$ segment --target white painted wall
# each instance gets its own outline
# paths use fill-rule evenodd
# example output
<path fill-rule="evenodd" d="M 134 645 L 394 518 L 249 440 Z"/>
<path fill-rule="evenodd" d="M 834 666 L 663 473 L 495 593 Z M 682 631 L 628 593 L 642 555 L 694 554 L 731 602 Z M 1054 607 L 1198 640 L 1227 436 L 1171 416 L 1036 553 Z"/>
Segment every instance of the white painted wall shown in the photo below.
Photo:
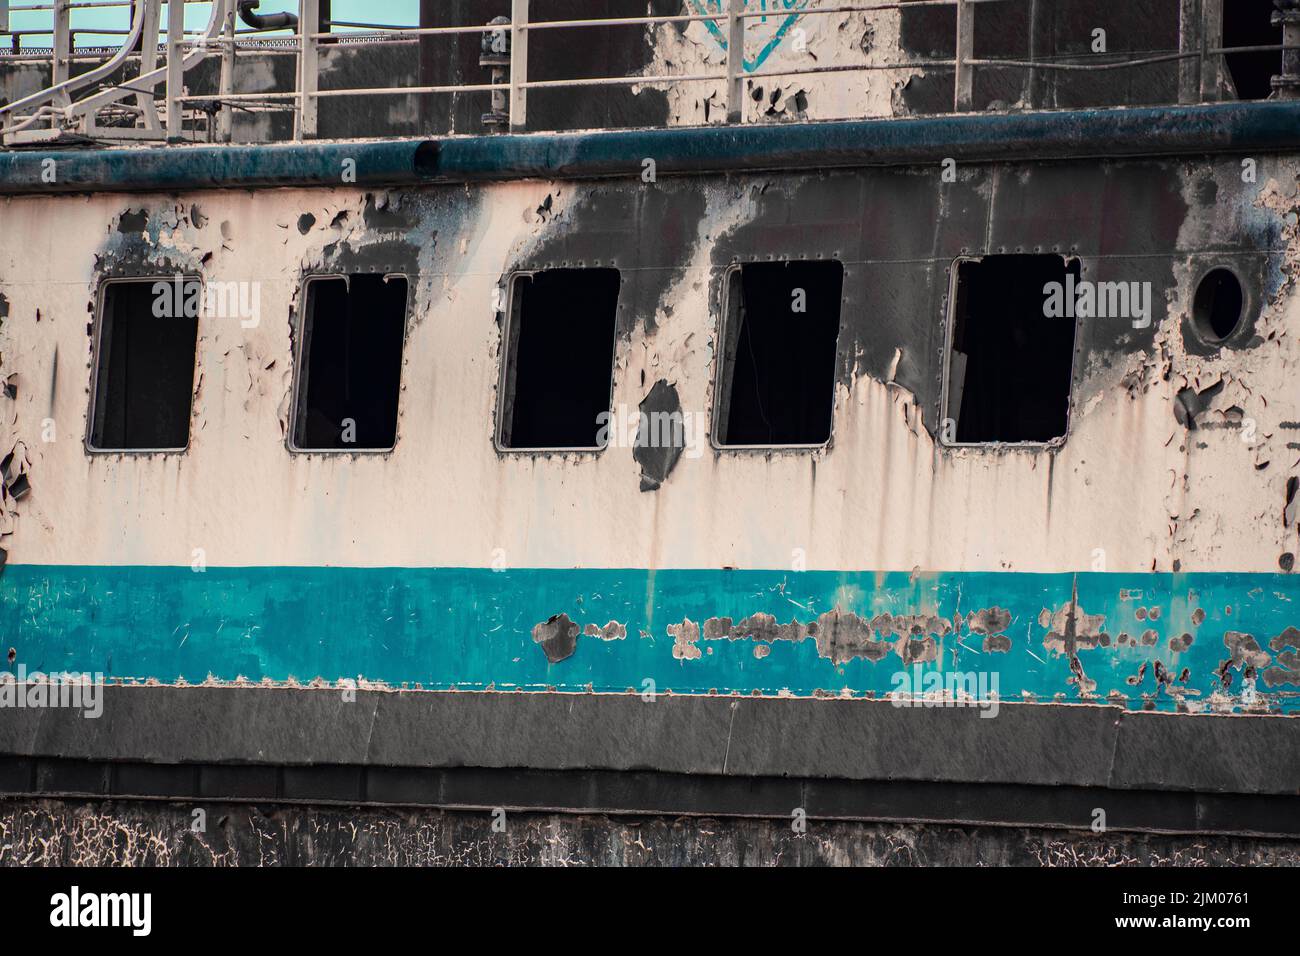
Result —
<path fill-rule="evenodd" d="M 304 263 L 341 231 L 321 227 L 301 236 L 294 223 L 304 210 L 326 224 L 342 209 L 358 230 L 364 194 L 354 189 L 207 191 L 187 196 L 14 197 L 0 200 L 0 287 L 10 311 L 0 330 L 0 373 L 17 375 L 18 400 L 0 399 L 2 451 L 21 441 L 34 491 L 10 510 L 4 544 L 13 563 L 189 565 L 194 548 L 204 548 L 208 565 L 488 566 L 498 548 L 511 566 L 788 568 L 794 548 L 806 550 L 808 568 L 860 570 L 1092 570 L 1094 548 L 1103 548 L 1108 571 L 1183 570 L 1276 571 L 1278 554 L 1295 547 L 1295 531 L 1280 521 L 1286 477 L 1297 473 L 1300 411 L 1295 296 L 1291 279 L 1259 320 L 1260 347 L 1201 360 L 1185 354 L 1174 318 L 1159 333 L 1156 352 L 1133 354 L 1129 369 L 1083 370 L 1070 441 L 1058 452 L 937 451 L 905 389 L 862 376 L 838 393 L 831 449 L 762 455 L 708 452 L 698 459 L 683 458 L 660 491 L 641 494 L 631 448 L 545 457 L 495 452 L 492 438 L 500 343 L 492 302 L 504 269 L 544 231 L 533 210 L 551 193 L 560 213 L 582 188 L 521 181 L 485 187 L 480 213 L 461 236 L 443 236 L 416 284 L 404 366 L 398 445 L 390 455 L 300 455 L 285 448 L 292 375 L 289 316 Z M 250 330 L 231 319 L 201 321 L 191 446 L 184 455 L 88 455 L 83 446 L 89 398 L 95 263 L 116 217 L 126 205 L 178 216 L 157 247 L 212 253 L 205 278 L 260 282 L 261 323 Z M 708 410 L 713 368 L 715 307 L 708 301 L 709 243 L 700 239 L 686 272 L 666 296 L 653 337 L 638 331 L 618 349 L 614 402 L 634 408 L 657 377 L 675 380 L 685 410 Z M 1215 408 L 1238 406 L 1255 422 L 1256 443 L 1244 443 L 1240 428 L 1202 428 L 1190 436 L 1174 422 L 1172 398 L 1187 381 L 1210 383 L 1222 375 L 1229 381 Z M 717 234 L 744 220 L 747 208 L 712 189 L 703 228 Z M 1266 183 L 1258 204 L 1280 216 L 1296 206 L 1295 176 Z M 1131 399 L 1119 380 L 1145 364 L 1150 388 Z M 1298 228 L 1292 212 L 1284 237 L 1294 262 Z M 46 418 L 56 422 L 57 441 L 40 440 Z M 194 202 L 208 219 L 201 228 L 187 220 Z M 1169 382 L 1159 376 L 1164 356 L 1171 362 Z"/>

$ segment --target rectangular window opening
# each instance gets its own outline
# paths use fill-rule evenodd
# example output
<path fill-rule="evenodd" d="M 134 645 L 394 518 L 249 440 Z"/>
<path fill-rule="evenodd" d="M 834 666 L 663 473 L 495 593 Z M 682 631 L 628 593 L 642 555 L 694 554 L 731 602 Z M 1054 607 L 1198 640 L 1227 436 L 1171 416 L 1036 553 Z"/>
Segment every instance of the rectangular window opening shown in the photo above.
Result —
<path fill-rule="evenodd" d="M 958 260 L 950 307 L 951 340 L 948 348 L 945 417 L 941 431 L 947 444 L 1047 443 L 1067 435 L 1076 329 L 1073 311 L 1048 309 L 1049 292 L 1054 282 L 1065 297 L 1076 287 L 1081 273 L 1080 262 L 1057 255 L 990 255 L 977 260 Z"/>
<path fill-rule="evenodd" d="M 403 275 L 355 274 L 348 276 L 315 277 L 307 279 L 297 372 L 295 415 L 291 448 L 296 451 L 386 451 L 395 447 L 407 305 L 408 282 Z"/>
<path fill-rule="evenodd" d="M 609 414 L 612 395 L 613 365 L 620 273 L 614 268 L 561 268 L 514 276 L 510 296 L 510 316 L 499 420 L 499 445 L 506 449 L 598 448 L 602 417 Z"/>
<path fill-rule="evenodd" d="M 186 296 L 180 292 L 181 283 L 166 277 L 135 280 L 109 280 L 102 285 L 93 401 L 88 446 L 95 451 L 184 451 L 189 442 L 198 324 L 197 309 L 185 309 Z M 185 287 L 200 280 L 187 278 Z"/>
<path fill-rule="evenodd" d="M 720 446 L 817 446 L 830 439 L 834 401 L 834 379 L 844 271 L 841 263 L 833 260 L 747 263 L 729 271 L 725 296 L 724 343 L 715 417 L 715 442 Z"/>

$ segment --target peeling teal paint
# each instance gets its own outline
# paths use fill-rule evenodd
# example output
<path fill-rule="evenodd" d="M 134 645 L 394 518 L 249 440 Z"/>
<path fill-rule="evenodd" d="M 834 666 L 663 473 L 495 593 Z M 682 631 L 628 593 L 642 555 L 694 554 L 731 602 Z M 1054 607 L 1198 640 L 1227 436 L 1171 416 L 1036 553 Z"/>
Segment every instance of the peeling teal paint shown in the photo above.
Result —
<path fill-rule="evenodd" d="M 757 69 L 784 40 L 789 30 L 800 17 L 809 0 L 771 0 L 770 6 L 775 12 L 771 18 L 772 24 L 768 23 L 769 17 L 746 18 L 746 32 L 751 35 L 758 33 L 762 39 L 762 45 L 753 57 L 745 55 L 742 62 L 744 71 L 751 72 Z M 726 20 L 708 20 L 703 23 L 721 50 L 727 51 L 727 32 L 724 28 Z M 726 11 L 722 0 L 691 0 L 697 14 L 716 14 L 725 17 Z M 758 0 L 761 10 L 769 10 L 769 0 Z M 744 0 L 743 6 L 747 11 L 750 7 L 750 0 Z"/>
<path fill-rule="evenodd" d="M 1231 655 L 1223 636 L 1231 631 L 1254 636 L 1258 699 L 1274 710 L 1300 712 L 1300 668 L 1295 647 L 1300 578 L 1290 575 L 1229 573 L 1157 574 L 903 573 L 686 570 L 246 568 L 96 567 L 10 565 L 0 578 L 0 627 L 27 670 L 89 672 L 125 679 L 273 681 L 352 678 L 441 689 L 509 688 L 640 692 L 650 679 L 658 692 L 828 693 L 887 694 L 905 665 L 894 650 L 877 662 L 857 658 L 838 665 L 819 655 L 815 639 L 773 641 L 760 659 L 753 639 L 698 640 L 699 659 L 675 659 L 668 625 L 766 613 L 780 622 L 809 622 L 832 608 L 865 616 L 918 614 L 930 616 L 921 630 L 935 636 L 938 618 L 963 617 L 962 629 L 937 638 L 940 653 L 927 670 L 996 673 L 1001 699 L 1080 700 L 1068 657 L 1046 645 L 1042 613 L 1068 609 L 1077 583 L 1076 625 L 1083 631 L 1095 614 L 1110 646 L 1080 647 L 1077 659 L 1099 698 L 1117 691 L 1133 706 L 1175 710 L 1179 699 L 1157 686 L 1155 662 L 1160 662 L 1190 703 L 1203 702 L 1221 686 L 1218 670 Z M 573 656 L 550 665 L 532 635 L 533 626 L 562 612 L 582 627 L 618 621 L 627 628 L 623 640 L 580 635 Z M 1008 652 L 988 653 L 964 621 L 968 613 L 994 607 L 1010 612 Z M 1241 690 L 1245 665 L 1232 671 L 1231 695 Z M 1170 648 L 1185 633 L 1193 637 L 1187 649 Z M 1154 644 L 1139 643 L 1146 630 L 1155 632 Z M 1147 664 L 1141 682 L 1128 683 Z M 1121 631 L 1134 639 L 1120 646 Z"/>

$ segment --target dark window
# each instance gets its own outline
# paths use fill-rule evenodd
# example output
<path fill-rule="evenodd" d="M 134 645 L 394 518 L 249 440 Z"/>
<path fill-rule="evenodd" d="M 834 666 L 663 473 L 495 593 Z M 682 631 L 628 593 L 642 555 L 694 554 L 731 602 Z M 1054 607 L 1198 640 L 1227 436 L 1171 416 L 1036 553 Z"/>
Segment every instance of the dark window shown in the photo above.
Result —
<path fill-rule="evenodd" d="M 197 295 L 188 296 L 178 288 L 182 284 L 166 278 L 110 282 L 103 284 L 90 445 L 95 450 L 182 450 L 188 445 L 197 337 Z M 183 284 L 186 291 L 198 280 L 190 279 Z M 187 298 L 194 306 L 185 309 Z"/>
<path fill-rule="evenodd" d="M 1076 324 L 1073 305 L 1056 310 L 1064 314 L 1049 316 L 1047 287 L 1051 283 L 1060 283 L 1062 305 L 1080 277 L 1080 262 L 1053 255 L 998 255 L 958 262 L 951 323 L 952 335 L 948 356 L 947 413 L 956 428 L 942 422 L 944 440 L 957 443 L 1044 442 L 1065 436 L 1067 430 Z"/>
<path fill-rule="evenodd" d="M 500 445 L 512 449 L 597 447 L 602 415 L 610 411 L 616 317 L 620 283 L 619 270 L 610 268 L 547 270 L 514 278 L 500 420 Z"/>
<path fill-rule="evenodd" d="M 833 413 L 835 364 L 844 269 L 838 261 L 748 263 L 729 273 L 724 328 L 723 366 L 719 385 L 715 432 L 720 446 L 777 445 L 817 445 L 829 440 Z"/>
<path fill-rule="evenodd" d="M 1223 6 L 1222 39 L 1224 48 L 1276 45 L 1282 45 L 1281 27 L 1270 23 L 1274 8 L 1273 0 L 1226 0 Z M 1253 52 L 1225 54 L 1224 59 L 1238 99 L 1245 100 L 1262 100 L 1271 96 L 1271 76 L 1281 73 L 1282 52 L 1278 51 Z"/>
<path fill-rule="evenodd" d="M 348 277 L 320 277 L 307 281 L 296 394 L 296 410 L 292 447 L 296 450 L 387 450 L 395 446 L 407 299 L 406 277 L 359 274 Z"/>

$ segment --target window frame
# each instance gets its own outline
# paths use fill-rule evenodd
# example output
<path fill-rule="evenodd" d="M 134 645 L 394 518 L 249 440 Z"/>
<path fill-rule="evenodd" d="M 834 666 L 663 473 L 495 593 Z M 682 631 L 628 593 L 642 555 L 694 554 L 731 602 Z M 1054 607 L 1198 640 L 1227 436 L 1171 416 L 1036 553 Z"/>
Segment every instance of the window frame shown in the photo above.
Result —
<path fill-rule="evenodd" d="M 403 272 L 363 272 L 351 273 L 327 272 L 302 274 L 299 285 L 299 300 L 301 304 L 293 324 L 294 338 L 292 354 L 293 362 L 293 374 L 290 386 L 289 421 L 285 436 L 285 445 L 291 455 L 375 455 L 392 454 L 400 440 L 401 414 L 401 393 L 405 380 L 406 354 L 412 307 L 411 276 Z M 406 283 L 402 321 L 402 352 L 397 384 L 398 404 L 393 443 L 385 447 L 330 448 L 311 448 L 299 447 L 296 442 L 296 434 L 307 382 L 303 360 L 309 337 L 308 326 L 310 318 L 308 294 L 311 283 L 321 280 L 340 279 L 344 281 L 350 295 L 352 275 L 378 275 L 386 282 L 395 277 L 401 277 Z"/>
<path fill-rule="evenodd" d="M 733 286 L 739 288 L 739 277 L 745 265 L 785 264 L 795 262 L 835 262 L 840 266 L 842 279 L 835 343 L 835 360 L 837 369 L 841 354 L 841 335 L 843 331 L 844 283 L 850 273 L 844 261 L 834 256 L 819 257 L 804 257 L 730 262 L 724 270 L 719 298 L 720 314 L 716 325 L 718 348 L 711 389 L 712 409 L 709 436 L 714 451 L 746 453 L 778 451 L 815 451 L 827 449 L 834 439 L 836 414 L 836 384 L 833 372 L 831 383 L 831 413 L 827 439 L 818 443 L 747 444 L 723 444 L 719 437 L 724 416 L 730 409 L 731 371 L 735 363 L 735 355 L 729 339 L 734 321 L 732 310 Z M 739 327 L 735 331 L 738 342 Z"/>
<path fill-rule="evenodd" d="M 1075 314 L 1072 342 L 1070 374 L 1065 417 L 1065 430 L 1061 435 L 1045 441 L 993 442 L 969 442 L 947 441 L 944 437 L 943 422 L 948 418 L 957 293 L 961 263 L 968 262 L 980 263 L 991 256 L 1012 255 L 1024 255 L 1028 253 L 989 253 L 978 255 L 960 255 L 952 260 L 944 311 L 943 353 L 941 367 L 941 386 L 936 437 L 938 445 L 943 448 L 1006 449 L 1040 450 L 1061 448 L 1067 443 L 1073 425 L 1076 377 L 1082 341 L 1081 317 Z M 1081 256 L 1053 251 L 1027 254 L 1058 256 L 1068 270 L 1072 262 L 1079 262 L 1081 282 L 1084 274 L 1084 262 Z"/>
<path fill-rule="evenodd" d="M 533 455 L 541 453 L 560 454 L 576 454 L 595 457 L 605 451 L 611 444 L 584 446 L 512 446 L 505 444 L 504 438 L 508 414 L 512 416 L 515 397 L 514 388 L 522 299 L 517 293 L 519 280 L 550 271 L 614 270 L 619 276 L 619 294 L 615 304 L 614 332 L 609 364 L 609 394 L 606 410 L 611 425 L 614 420 L 614 398 L 617 378 L 618 332 L 618 308 L 622 304 L 624 279 L 623 270 L 615 265 L 566 265 L 514 270 L 502 276 L 505 284 L 504 311 L 499 308 L 495 315 L 501 315 L 501 360 L 498 377 L 493 434 L 493 448 L 497 453 Z"/>
<path fill-rule="evenodd" d="M 199 372 L 199 355 L 200 329 L 197 325 L 203 317 L 201 312 L 195 316 L 196 328 L 189 394 L 189 420 L 185 445 L 165 448 L 115 448 L 96 446 L 94 442 L 96 419 L 101 410 L 100 382 L 104 340 L 105 310 L 108 287 L 115 284 L 174 283 L 178 274 L 184 284 L 196 280 L 200 285 L 200 302 L 204 301 L 206 286 L 203 275 L 196 273 L 174 273 L 167 275 L 151 274 L 102 276 L 97 287 L 92 350 L 90 390 L 83 441 L 84 450 L 89 455 L 187 455 L 192 443 L 195 408 L 195 385 Z"/>

